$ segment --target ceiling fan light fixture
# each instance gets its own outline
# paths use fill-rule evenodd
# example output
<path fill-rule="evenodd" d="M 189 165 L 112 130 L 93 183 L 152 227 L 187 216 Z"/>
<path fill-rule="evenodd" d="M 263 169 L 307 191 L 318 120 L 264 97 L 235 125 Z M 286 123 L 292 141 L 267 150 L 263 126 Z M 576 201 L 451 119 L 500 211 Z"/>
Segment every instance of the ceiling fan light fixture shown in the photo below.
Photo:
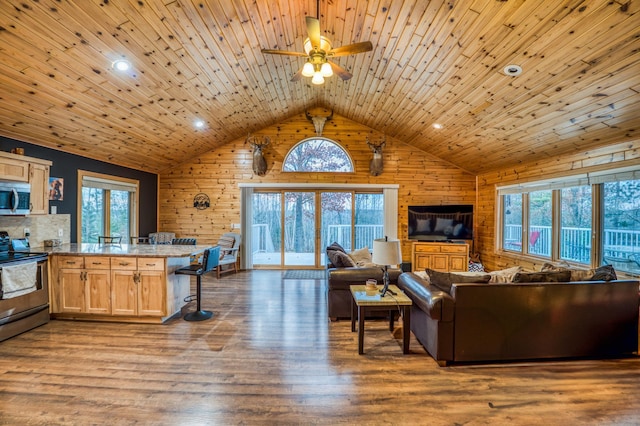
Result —
<path fill-rule="evenodd" d="M 331 65 L 327 62 L 326 62 L 321 65 L 320 72 L 323 77 L 330 77 L 333 75 L 333 71 Z"/>
<path fill-rule="evenodd" d="M 312 77 L 315 71 L 313 64 L 310 62 L 306 62 L 303 67 L 302 71 L 302 75 L 306 77 Z"/>
<path fill-rule="evenodd" d="M 324 83 L 324 78 L 321 73 L 322 72 L 315 72 L 313 75 L 311 82 L 316 85 L 320 85 Z"/>

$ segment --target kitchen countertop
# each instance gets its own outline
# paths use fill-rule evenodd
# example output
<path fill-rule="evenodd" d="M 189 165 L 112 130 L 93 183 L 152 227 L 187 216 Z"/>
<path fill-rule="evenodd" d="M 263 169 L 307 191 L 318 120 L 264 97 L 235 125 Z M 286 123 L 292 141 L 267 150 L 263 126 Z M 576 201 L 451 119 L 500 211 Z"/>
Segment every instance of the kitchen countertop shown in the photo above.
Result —
<path fill-rule="evenodd" d="M 85 255 L 110 256 L 160 257 L 167 258 L 183 257 L 187 257 L 201 253 L 211 246 L 207 245 L 164 245 L 142 244 L 128 245 L 130 244 L 108 244 L 86 243 L 80 244 L 72 243 L 70 244 L 64 244 L 58 247 L 45 247 L 31 248 L 32 252 L 39 251 L 46 252 L 52 255 Z"/>

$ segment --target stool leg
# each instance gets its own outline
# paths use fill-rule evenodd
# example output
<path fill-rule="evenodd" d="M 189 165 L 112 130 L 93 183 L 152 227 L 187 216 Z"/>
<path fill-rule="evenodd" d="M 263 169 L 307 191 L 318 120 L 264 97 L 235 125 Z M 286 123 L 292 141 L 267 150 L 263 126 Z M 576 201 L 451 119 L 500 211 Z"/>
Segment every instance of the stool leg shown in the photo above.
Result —
<path fill-rule="evenodd" d="M 197 287 L 196 291 L 197 305 L 197 311 L 189 313 L 184 316 L 185 321 L 201 321 L 209 319 L 213 316 L 213 313 L 210 311 L 201 310 L 201 275 L 197 275 Z"/>

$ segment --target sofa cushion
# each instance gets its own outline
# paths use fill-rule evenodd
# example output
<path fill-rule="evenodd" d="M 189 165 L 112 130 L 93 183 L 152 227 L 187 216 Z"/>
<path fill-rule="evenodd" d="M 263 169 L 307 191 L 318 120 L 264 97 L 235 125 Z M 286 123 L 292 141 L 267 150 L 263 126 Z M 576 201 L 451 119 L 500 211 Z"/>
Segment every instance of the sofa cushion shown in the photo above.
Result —
<path fill-rule="evenodd" d="M 327 256 L 334 267 L 342 268 L 343 267 L 352 267 L 357 265 L 352 261 L 350 256 L 342 251 L 336 250 L 327 250 Z"/>
<path fill-rule="evenodd" d="M 523 268 L 520 266 L 513 267 L 500 270 L 489 272 L 490 276 L 491 276 L 490 283 L 505 283 L 513 281 L 513 277 L 516 273 L 521 272 Z"/>
<path fill-rule="evenodd" d="M 333 242 L 331 245 L 326 248 L 327 251 L 332 250 L 336 250 L 346 254 L 346 252 L 342 246 L 338 243 L 337 242 Z"/>
<path fill-rule="evenodd" d="M 519 272 L 514 275 L 512 282 L 516 283 L 537 282 L 569 282 L 571 278 L 571 271 L 565 271 L 527 272 Z"/>
<path fill-rule="evenodd" d="M 445 292 L 451 294 L 451 286 L 455 283 L 488 283 L 492 277 L 489 274 L 475 273 L 460 274 L 448 272 L 443 272 L 437 271 L 427 268 L 426 273 L 429 277 L 430 284 Z"/>
<path fill-rule="evenodd" d="M 367 246 L 363 247 L 363 248 L 355 250 L 348 254 L 355 265 L 363 267 L 373 266 L 371 254 Z"/>
<path fill-rule="evenodd" d="M 604 265 L 594 269 L 586 269 L 576 268 L 565 262 L 557 263 L 552 263 L 548 262 L 542 265 L 541 271 L 545 272 L 550 271 L 570 271 L 571 275 L 570 281 L 607 281 L 616 280 L 617 276 L 612 265 Z"/>

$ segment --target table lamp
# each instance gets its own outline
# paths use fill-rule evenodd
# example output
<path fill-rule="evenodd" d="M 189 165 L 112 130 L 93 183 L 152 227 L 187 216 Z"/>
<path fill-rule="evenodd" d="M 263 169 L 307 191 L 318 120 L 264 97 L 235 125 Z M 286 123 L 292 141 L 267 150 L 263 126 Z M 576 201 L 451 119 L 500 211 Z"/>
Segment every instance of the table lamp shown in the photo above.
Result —
<path fill-rule="evenodd" d="M 373 242 L 373 251 L 372 262 L 376 264 L 384 266 L 384 272 L 383 279 L 384 285 L 381 292 L 383 298 L 384 297 L 389 287 L 389 278 L 388 269 L 389 265 L 396 265 L 402 262 L 401 246 L 399 240 L 389 239 L 385 235 L 385 239 L 375 239 Z"/>

